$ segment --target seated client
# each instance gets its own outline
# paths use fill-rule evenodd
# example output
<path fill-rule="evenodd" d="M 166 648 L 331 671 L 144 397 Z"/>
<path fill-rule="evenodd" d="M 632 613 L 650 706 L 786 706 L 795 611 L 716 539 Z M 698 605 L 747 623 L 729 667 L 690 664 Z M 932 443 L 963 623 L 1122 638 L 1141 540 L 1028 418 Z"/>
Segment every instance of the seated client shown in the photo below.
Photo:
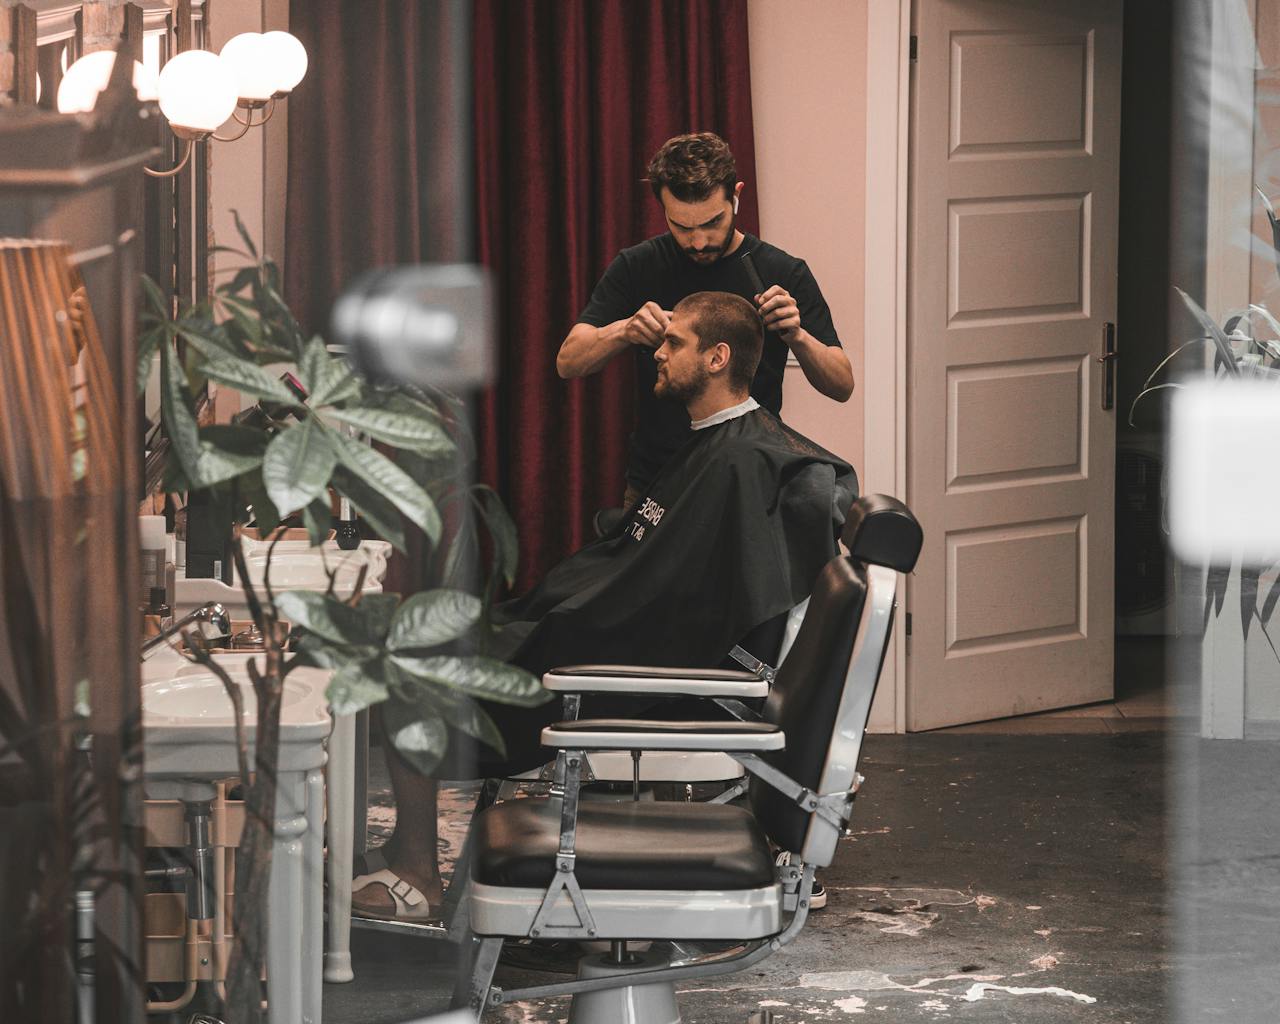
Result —
<path fill-rule="evenodd" d="M 748 395 L 764 343 L 761 318 L 750 302 L 729 293 L 705 292 L 689 296 L 676 306 L 656 359 L 656 395 L 684 404 L 694 431 L 613 529 L 554 568 L 528 595 L 495 607 L 492 621 L 501 627 L 493 652 L 539 675 L 557 666 L 592 662 L 702 667 L 721 665 L 731 648 L 805 599 L 822 567 L 837 553 L 836 536 L 857 490 L 853 468 L 784 425 Z M 442 895 L 437 860 L 435 782 L 415 773 L 386 747 L 397 808 L 396 832 L 369 866 L 387 865 L 355 880 L 352 906 L 359 914 L 407 919 L 426 917 Z M 500 776 L 528 770 L 548 759 L 540 744 L 540 729 L 562 717 L 559 700 L 531 709 L 480 702 L 505 737 L 504 753 L 455 735 L 438 776 L 444 778 Z M 634 698 L 590 698 L 583 716 L 632 717 L 646 710 Z M 777 652 L 754 650 L 767 661 Z"/>

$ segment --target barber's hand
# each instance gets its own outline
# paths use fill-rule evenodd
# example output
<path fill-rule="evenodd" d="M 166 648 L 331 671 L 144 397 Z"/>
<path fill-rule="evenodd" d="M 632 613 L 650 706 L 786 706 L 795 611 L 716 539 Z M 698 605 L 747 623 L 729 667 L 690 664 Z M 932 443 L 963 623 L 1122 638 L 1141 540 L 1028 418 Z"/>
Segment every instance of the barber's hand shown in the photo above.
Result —
<path fill-rule="evenodd" d="M 671 312 L 662 309 L 656 302 L 648 301 L 627 322 L 626 335 L 630 343 L 656 349 L 662 344 L 666 327 L 671 318 Z"/>
<path fill-rule="evenodd" d="M 789 344 L 798 336 L 801 326 L 800 313 L 795 299 L 779 285 L 773 285 L 761 294 L 755 296 L 755 301 L 767 329 L 777 332 L 785 343 Z"/>

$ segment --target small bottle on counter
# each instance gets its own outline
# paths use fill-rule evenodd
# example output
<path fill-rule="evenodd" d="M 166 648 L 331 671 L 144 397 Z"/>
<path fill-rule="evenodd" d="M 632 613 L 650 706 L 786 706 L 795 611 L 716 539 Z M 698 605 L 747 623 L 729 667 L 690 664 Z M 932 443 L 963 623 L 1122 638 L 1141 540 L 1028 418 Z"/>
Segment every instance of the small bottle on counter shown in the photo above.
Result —
<path fill-rule="evenodd" d="M 186 562 L 187 530 L 187 516 L 186 507 L 181 507 L 174 514 L 174 539 L 175 543 L 174 560 L 175 567 L 185 576 Z"/>
<path fill-rule="evenodd" d="M 349 499 L 343 497 L 340 501 L 340 508 L 338 521 L 335 528 L 335 539 L 338 547 L 342 550 L 355 550 L 361 545 L 361 535 Z"/>
<path fill-rule="evenodd" d="M 152 587 L 149 593 L 149 600 L 140 610 L 142 614 L 142 635 L 144 639 L 159 635 L 162 631 L 172 625 L 173 620 L 171 608 L 165 601 L 165 592 L 163 587 Z"/>

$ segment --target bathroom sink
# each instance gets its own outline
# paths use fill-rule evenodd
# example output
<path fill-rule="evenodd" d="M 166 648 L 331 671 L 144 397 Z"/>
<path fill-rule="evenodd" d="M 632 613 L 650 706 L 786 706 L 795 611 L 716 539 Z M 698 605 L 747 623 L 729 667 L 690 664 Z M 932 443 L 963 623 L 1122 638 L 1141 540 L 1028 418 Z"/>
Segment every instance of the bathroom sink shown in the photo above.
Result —
<path fill-rule="evenodd" d="M 279 541 L 271 557 L 271 582 L 274 590 L 294 589 L 324 591 L 329 584 L 326 568 L 337 572 L 337 592 L 344 596 L 354 588 L 362 567 L 367 566 L 362 593 L 380 593 L 392 545 L 384 541 L 366 540 L 354 551 L 342 551 L 332 540 L 319 547 L 311 547 L 304 541 Z M 225 584 L 216 579 L 200 578 L 190 579 L 180 576 L 176 581 L 175 615 L 183 615 L 194 608 L 211 601 L 222 603 L 236 620 L 248 619 L 250 615 L 239 583 Z M 256 585 L 262 584 L 270 542 L 243 538 L 242 542 L 249 579 Z"/>
<path fill-rule="evenodd" d="M 210 778 L 236 774 L 238 767 L 235 744 L 234 707 L 220 679 L 207 668 L 169 657 L 143 664 L 142 698 L 145 772 L 149 778 Z M 312 764 L 332 726 L 324 694 L 331 672 L 315 668 L 299 668 L 290 673 L 285 682 L 281 710 L 281 770 L 319 766 Z M 251 756 L 258 712 L 247 665 L 253 654 L 228 654 L 215 656 L 241 691 L 244 707 L 243 722 Z"/>
<path fill-rule="evenodd" d="M 379 583 L 385 564 L 362 556 L 360 552 L 340 552 L 338 558 L 328 554 L 323 558 L 311 551 L 299 552 L 282 552 L 277 550 L 271 558 L 271 582 L 274 589 L 327 589 L 329 581 L 328 572 L 336 573 L 336 586 L 339 593 L 349 592 L 355 585 L 362 567 L 367 566 L 365 586 Z M 265 552 L 246 553 L 246 563 L 251 581 L 259 585 L 264 579 L 267 556 Z"/>

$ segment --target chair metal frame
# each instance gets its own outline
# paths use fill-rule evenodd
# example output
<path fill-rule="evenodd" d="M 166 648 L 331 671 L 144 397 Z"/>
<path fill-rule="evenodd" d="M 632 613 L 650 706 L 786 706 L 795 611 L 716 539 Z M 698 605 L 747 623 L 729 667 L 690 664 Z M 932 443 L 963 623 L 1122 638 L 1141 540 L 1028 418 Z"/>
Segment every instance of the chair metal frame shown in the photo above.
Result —
<path fill-rule="evenodd" d="M 594 992 L 615 988 L 679 982 L 733 973 L 755 964 L 792 941 L 804 927 L 815 868 L 829 864 L 851 813 L 854 797 L 863 780 L 856 767 L 895 607 L 897 575 L 893 569 L 856 559 L 866 572 L 866 592 L 818 790 L 803 786 L 759 756 L 779 745 L 768 737 L 786 742 L 780 730 L 763 734 L 757 730 L 738 738 L 697 732 L 611 735 L 607 729 L 587 733 L 585 721 L 572 731 L 553 726 L 543 731 L 543 743 L 558 749 L 552 795 L 560 798 L 560 838 L 553 879 L 540 896 L 535 890 L 505 890 L 527 900 L 513 915 L 531 917 L 526 926 L 506 928 L 499 934 L 476 935 L 462 941 L 464 953 L 453 1003 L 483 1015 L 484 1009 L 523 999 Z M 590 978 L 510 990 L 491 985 L 502 943 L 508 938 L 570 938 L 588 940 L 629 930 L 613 919 L 628 914 L 605 898 L 593 908 L 593 890 L 584 890 L 575 875 L 578 807 L 588 755 L 592 750 L 707 750 L 714 742 L 753 775 L 810 814 L 804 842 L 789 863 L 775 867 L 779 925 L 771 934 L 750 938 L 724 949 L 610 977 Z M 668 896 L 677 901 L 695 896 L 690 891 L 636 890 L 636 901 Z M 566 893 L 577 924 L 552 923 L 552 908 L 563 905 Z M 627 938 L 685 938 L 684 934 L 642 935 L 633 931 Z M 475 897 L 475 884 L 466 879 L 472 896 L 461 899 L 465 908 Z M 700 913 L 706 913 L 706 893 L 698 893 Z"/>

